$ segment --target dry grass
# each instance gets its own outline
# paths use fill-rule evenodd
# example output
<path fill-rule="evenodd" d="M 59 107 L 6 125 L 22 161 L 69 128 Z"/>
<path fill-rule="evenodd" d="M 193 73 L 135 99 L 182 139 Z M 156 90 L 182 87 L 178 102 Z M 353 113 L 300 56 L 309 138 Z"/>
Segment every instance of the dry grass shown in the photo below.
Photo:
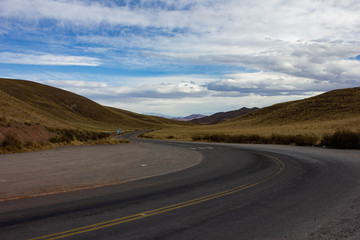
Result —
<path fill-rule="evenodd" d="M 136 115 L 128 118 L 126 113 L 116 112 L 112 109 L 102 106 L 78 95 L 44 85 L 26 81 L 21 81 L 4 79 L 0 79 L 0 153 L 8 153 L 23 152 L 48 149 L 59 146 L 68 145 L 97 144 L 116 144 L 129 142 L 126 140 L 122 140 L 112 139 L 108 136 L 101 136 L 106 132 L 114 131 L 120 127 L 126 130 L 133 130 L 142 127 L 141 120 L 137 122 Z"/>
<path fill-rule="evenodd" d="M 3 124 L 3 129 L 12 122 L 20 122 L 28 126 L 38 125 L 64 132 L 59 134 L 52 130 L 53 138 L 64 137 L 63 142 L 60 138 L 52 142 L 58 144 L 82 144 L 90 141 L 100 141 L 97 139 L 81 139 L 82 135 L 72 134 L 68 135 L 65 131 L 96 132 L 111 132 L 118 128 L 128 131 L 143 129 L 159 129 L 142 135 L 146 137 L 160 139 L 191 140 L 196 136 L 227 136 L 230 140 L 236 136 L 257 136 L 270 139 L 274 136 L 290 136 L 287 138 L 292 140 L 291 136 L 304 136 L 319 141 L 327 134 L 334 134 L 337 130 L 346 127 L 348 131 L 358 132 L 360 128 L 360 88 L 344 89 L 332 91 L 318 96 L 302 100 L 282 103 L 267 107 L 228 121 L 213 125 L 199 125 L 191 123 L 138 114 L 123 110 L 102 106 L 88 99 L 72 93 L 48 86 L 28 81 L 0 79 L 0 120 Z M 20 140 L 22 149 L 34 149 L 51 147 L 51 144 L 34 141 L 25 142 Z"/>
<path fill-rule="evenodd" d="M 306 99 L 273 105 L 225 122 L 213 125 L 183 126 L 172 127 L 146 133 L 144 137 L 160 139 L 191 140 L 197 136 L 236 136 L 243 135 L 248 136 L 257 135 L 261 137 L 268 138 L 275 135 L 280 136 L 303 136 L 307 138 L 317 139 L 319 144 L 324 134 L 333 134 L 339 129 L 345 128 L 350 131 L 356 132 L 360 131 L 360 88 L 351 88 L 332 91 L 321 95 Z"/>
<path fill-rule="evenodd" d="M 105 136 L 102 138 L 84 140 L 78 140 L 75 135 L 72 139 L 73 140 L 69 140 L 67 135 L 62 141 L 52 141 L 48 142 L 40 141 L 41 142 L 33 141 L 27 141 L 24 143 L 20 141 L 16 134 L 9 133 L 5 134 L 5 139 L 1 142 L 0 147 L 0 154 L 11 153 L 18 153 L 34 151 L 45 150 L 57 147 L 71 145 L 91 145 L 112 144 L 110 145 L 119 144 L 130 143 L 131 141 L 127 139 L 119 139 L 112 136 Z"/>
<path fill-rule="evenodd" d="M 38 123 L 40 125 L 52 128 L 65 128 L 84 129 L 92 131 L 113 131 L 118 128 L 133 130 L 175 125 L 191 125 L 191 123 L 186 123 L 174 120 L 138 114 L 123 110 L 103 106 L 86 98 L 67 91 L 34 82 L 20 80 L 0 79 L 0 116 L 12 121 L 24 122 L 26 121 L 32 124 Z"/>
<path fill-rule="evenodd" d="M 319 137 L 326 133 L 334 133 L 337 129 L 345 127 L 352 131 L 358 131 L 360 128 L 360 116 L 344 119 L 340 119 L 327 121 L 311 122 L 305 122 L 294 124 L 285 124 L 263 125 L 256 126 L 251 124 L 251 121 L 246 121 L 239 123 L 231 123 L 211 125 L 206 125 L 187 127 L 180 127 L 166 128 L 146 133 L 145 136 L 150 138 L 163 139 L 171 138 L 181 140 L 191 140 L 192 136 L 198 134 L 219 134 L 236 135 L 243 134 L 247 135 L 256 134 L 262 136 L 271 136 L 272 134 L 289 135 L 311 135 Z"/>
<path fill-rule="evenodd" d="M 114 138 L 111 138 L 107 139 L 102 139 L 95 141 L 89 141 L 85 143 L 88 145 L 92 145 L 105 144 L 109 144 L 113 145 L 118 144 L 130 143 L 131 141 L 127 139 L 120 139 Z"/>
<path fill-rule="evenodd" d="M 104 138 L 99 136 L 105 132 L 113 132 L 120 127 L 124 132 L 142 129 L 157 128 L 164 126 L 189 125 L 192 124 L 156 117 L 138 114 L 123 110 L 103 106 L 86 98 L 67 91 L 34 82 L 19 80 L 4 79 L 0 78 L 0 152 L 20 152 L 24 151 L 46 149 L 65 144 L 113 144 L 126 142 L 126 140 L 120 140 Z M 4 134 L 10 132 L 18 141 L 7 145 L 7 138 L 3 144 Z M 49 136 L 41 141 L 36 136 L 35 130 L 46 132 Z M 22 126 L 36 126 L 38 127 L 27 128 Z M 30 134 L 30 129 L 34 131 Z"/>

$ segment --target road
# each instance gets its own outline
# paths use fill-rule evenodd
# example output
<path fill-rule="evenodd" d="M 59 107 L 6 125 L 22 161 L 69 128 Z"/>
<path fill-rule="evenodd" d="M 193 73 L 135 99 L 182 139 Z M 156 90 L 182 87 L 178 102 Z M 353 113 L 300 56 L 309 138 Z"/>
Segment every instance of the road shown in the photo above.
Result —
<path fill-rule="evenodd" d="M 117 184 L 125 181 L 129 181 L 181 170 L 195 165 L 201 161 L 201 154 L 190 150 L 184 151 L 184 149 L 173 146 L 156 145 L 143 142 L 135 142 L 131 144 L 84 146 L 70 146 L 55 148 L 51 150 L 17 154 L 8 154 L 0 155 L 0 202 L 6 200 L 13 199 L 26 198 L 30 196 L 40 196 L 76 190 Z"/>
<path fill-rule="evenodd" d="M 140 140 L 136 141 L 153 145 L 157 149 L 161 147 L 172 147 L 181 148 L 185 151 L 194 151 L 202 154 L 202 161 L 193 167 L 163 175 L 107 186 L 17 200 L 0 202 L 0 239 L 360 239 L 360 151 L 331 150 L 318 148 L 282 146 L 197 143 Z"/>

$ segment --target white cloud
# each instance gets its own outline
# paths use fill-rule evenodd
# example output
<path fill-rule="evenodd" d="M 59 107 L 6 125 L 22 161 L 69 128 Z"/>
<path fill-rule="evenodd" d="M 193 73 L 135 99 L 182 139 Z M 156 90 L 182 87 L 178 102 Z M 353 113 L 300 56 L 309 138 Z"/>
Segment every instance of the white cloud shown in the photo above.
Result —
<path fill-rule="evenodd" d="M 221 111 L 225 111 L 237 109 L 243 107 L 262 107 L 281 102 L 286 101 L 301 99 L 319 94 L 330 88 L 334 89 L 339 87 L 339 85 L 334 86 L 327 81 L 316 81 L 313 79 L 297 77 L 285 74 L 279 75 L 273 72 L 258 72 L 254 73 L 241 73 L 224 75 L 222 79 L 197 76 L 187 77 L 188 76 L 168 77 L 145 77 L 128 78 L 127 82 L 123 81 L 124 85 L 117 85 L 117 78 L 112 79 L 113 84 L 109 84 L 104 81 L 96 81 L 95 79 L 100 79 L 109 80 L 109 77 L 98 75 L 88 75 L 86 76 L 94 81 L 80 80 L 75 80 L 81 77 L 78 73 L 72 74 L 58 74 L 50 73 L 39 76 L 27 76 L 30 78 L 42 78 L 40 82 L 67 90 L 76 93 L 94 100 L 104 105 L 116 107 L 141 113 L 151 112 L 162 113 L 174 116 L 185 116 L 193 113 L 210 114 Z"/>
<path fill-rule="evenodd" d="M 305 95 L 264 96 L 253 94 L 240 97 L 239 96 L 233 97 L 229 96 L 225 97 L 219 97 L 215 99 L 211 96 L 207 96 L 200 98 L 188 98 L 179 100 L 171 98 L 165 99 L 142 98 L 132 99 L 129 101 L 122 99 L 101 99 L 99 102 L 104 105 L 108 106 L 110 105 L 121 109 L 125 109 L 141 113 L 145 113 L 149 112 L 156 113 L 165 113 L 171 116 L 186 116 L 191 114 L 198 113 L 206 115 L 210 115 L 220 111 L 228 111 L 242 108 L 243 107 L 262 107 L 267 106 L 281 102 L 297 100 L 312 96 L 318 93 L 311 92 Z"/>
<path fill-rule="evenodd" d="M 322 90 L 314 91 L 314 88 L 307 87 L 314 84 L 312 79 L 296 78 L 284 75 L 282 79 L 277 79 L 276 75 L 272 73 L 260 72 L 258 73 L 247 73 L 226 75 L 226 79 L 220 80 L 205 78 L 194 77 L 189 81 L 181 80 L 187 77 L 179 78 L 172 77 L 168 78 L 164 77 L 157 79 L 134 79 L 133 83 L 129 82 L 129 85 L 119 86 L 109 85 L 104 82 L 89 82 L 81 80 L 59 80 L 43 81 L 43 83 L 62 88 L 93 99 L 104 105 L 112 106 L 141 113 L 151 112 L 164 113 L 174 116 L 187 115 L 193 113 L 212 114 L 219 111 L 225 111 L 237 109 L 244 106 L 249 107 L 263 107 L 279 102 L 300 99 L 322 93 Z M 296 88 L 301 90 L 294 89 L 291 83 L 294 79 L 298 81 Z M 320 83 L 319 89 L 328 84 Z"/>
<path fill-rule="evenodd" d="M 329 82 L 325 81 L 318 83 L 316 83 L 313 79 L 297 77 L 285 74 L 280 74 L 272 72 L 258 72 L 256 73 L 243 73 L 231 74 L 224 76 L 225 78 L 221 80 L 208 83 L 207 88 L 214 91 L 236 92 L 243 93 L 255 93 L 265 95 L 282 95 L 283 92 L 288 92 L 287 96 L 292 92 L 296 92 L 296 94 L 300 94 L 302 92 L 319 89 L 321 90 L 328 86 Z"/>
<path fill-rule="evenodd" d="M 203 2 L 195 2 L 194 7 L 187 11 L 179 11 L 169 20 L 167 15 L 172 12 L 156 9 L 159 20 L 154 23 L 148 22 L 146 26 L 173 27 L 186 28 L 186 31 L 180 33 L 169 30 L 170 35 L 157 34 L 150 36 L 134 33 L 124 36 L 107 36 L 99 35 L 79 36 L 78 40 L 85 43 L 105 44 L 113 47 L 134 49 L 146 56 L 150 56 L 156 59 L 161 59 L 165 63 L 167 59 L 190 64 L 227 64 L 240 66 L 278 73 L 280 78 L 283 74 L 323 81 L 328 81 L 332 84 L 349 81 L 356 81 L 358 74 L 353 68 L 359 69 L 358 64 L 347 60 L 350 56 L 357 56 L 360 52 L 360 17 L 358 13 L 360 9 L 360 3 L 356 1 L 341 1 L 341 3 L 329 1 L 289 1 L 285 2 L 273 1 L 245 1 L 240 4 L 236 1 L 225 1 L 220 5 L 215 5 L 215 0 L 207 4 Z M 149 58 L 137 59 L 137 65 L 149 64 Z M 335 74 L 336 65 L 338 70 L 343 72 Z M 177 18 L 181 19 L 181 23 L 175 23 Z M 158 60 L 157 65 L 162 63 Z"/>
<path fill-rule="evenodd" d="M 151 82 L 147 84 L 128 86 L 112 86 L 102 82 L 89 82 L 80 80 L 50 80 L 42 82 L 50 85 L 64 89 L 95 99 L 122 99 L 145 98 L 153 98 L 168 99 L 166 98 L 182 99 L 190 97 L 202 97 L 208 94 L 208 90 L 204 87 L 199 85 L 192 81 L 170 82 L 164 83 L 164 82 L 155 84 Z"/>
<path fill-rule="evenodd" d="M 240 2 L 236 0 L 218 1 L 178 1 L 178 3 L 165 1 L 139 1 L 138 5 L 132 7 L 128 4 L 124 6 L 110 5 L 104 5 L 100 2 L 86 1 L 26 0 L 2 0 L 0 16 L 7 17 L 15 17 L 29 19 L 55 19 L 63 23 L 68 23 L 86 26 L 91 26 L 101 24 L 169 28 L 186 28 L 198 33 L 207 33 L 211 32 L 221 34 L 225 32 L 245 33 L 250 38 L 262 38 L 266 36 L 285 40 L 312 39 L 323 37 L 337 38 L 341 37 L 351 29 L 355 32 L 359 27 L 358 22 L 359 18 L 358 13 L 360 9 L 358 1 L 317 1 L 306 0 L 302 1 L 280 1 L 276 0 L 262 1 L 249 0 Z M 172 10 L 166 7 L 157 7 L 156 2 L 160 2 L 165 6 L 172 6 Z M 354 35 L 347 38 L 356 39 Z"/>
<path fill-rule="evenodd" d="M 110 86 L 107 83 L 103 82 L 88 81 L 78 80 L 64 80 L 60 81 L 56 80 L 47 80 L 43 82 L 49 85 L 58 86 L 64 88 L 86 88 L 84 89 L 93 88 L 105 88 Z"/>
<path fill-rule="evenodd" d="M 0 63 L 20 64 L 33 65 L 50 65 L 67 66 L 71 65 L 72 66 L 98 66 L 102 64 L 98 59 L 93 57 L 77 56 L 58 55 L 41 53 L 34 54 L 30 53 L 31 54 L 20 53 L 4 52 L 0 52 Z"/>
<path fill-rule="evenodd" d="M 228 74 L 224 71 L 222 76 L 185 76 L 179 71 L 171 77 L 140 77 L 108 76 L 101 74 L 75 73 L 71 76 L 64 74 L 44 76 L 28 75 L 30 79 L 43 81 L 52 79 L 59 82 L 47 82 L 53 85 L 69 89 L 104 102 L 116 102 L 120 106 L 122 100 L 136 112 L 151 112 L 188 111 L 204 113 L 216 108 L 220 111 L 222 107 L 237 108 L 232 102 L 246 106 L 263 106 L 273 102 L 297 98 L 337 88 L 356 86 L 360 84 L 360 61 L 349 59 L 360 54 L 360 2 L 356 0 L 328 1 L 232 0 L 169 0 L 165 1 L 151 0 L 137 1 L 136 5 L 131 6 L 128 1 L 124 1 L 125 5 L 119 6 L 114 1 L 58 0 L 1 0 L 0 5 L 0 17 L 4 26 L 0 34 L 17 34 L 33 41 L 33 36 L 42 36 L 44 45 L 49 44 L 49 53 L 43 50 L 31 49 L 22 53 L 7 51 L 0 53 L 0 63 L 9 63 L 43 65 L 110 66 L 114 68 L 152 69 L 161 72 L 171 64 L 179 66 L 206 65 L 216 66 L 227 65 L 245 67 L 259 72 L 253 73 L 232 72 Z M 72 33 L 59 39 L 55 32 Z M 68 52 L 77 51 L 70 56 L 62 54 L 62 48 Z M 17 75 L 17 78 L 25 78 L 25 73 Z M 51 21 L 50 26 L 41 27 Z M 173 108 L 175 102 L 179 107 Z M 152 108 L 145 110 L 140 107 Z"/>
<path fill-rule="evenodd" d="M 101 4 L 94 2 L 90 4 L 83 1 L 67 1 L 45 0 L 34 0 L 30 1 L 24 0 L 6 0 L 1 3 L 2 8 L 0 15 L 4 17 L 14 17 L 37 20 L 42 18 L 55 19 L 65 24 L 68 23 L 86 25 L 100 24 L 104 22 L 110 24 L 132 24 L 130 25 L 138 24 L 143 25 L 146 21 L 142 15 L 135 16 L 137 14 L 133 12 L 126 7 L 121 7 L 113 8 L 101 5 Z"/>

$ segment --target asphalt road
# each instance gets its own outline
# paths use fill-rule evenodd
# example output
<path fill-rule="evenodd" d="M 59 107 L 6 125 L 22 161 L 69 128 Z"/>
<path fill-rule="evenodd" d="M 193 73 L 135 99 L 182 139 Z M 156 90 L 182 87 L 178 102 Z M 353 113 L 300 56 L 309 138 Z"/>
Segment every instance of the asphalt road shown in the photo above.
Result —
<path fill-rule="evenodd" d="M 137 140 L 153 145 L 157 148 L 173 146 L 202 154 L 203 159 L 199 164 L 184 170 L 159 176 L 108 186 L 18 200 L 0 202 L 0 239 L 360 239 L 360 151 L 347 151 L 302 147 L 255 145 L 217 144 L 151 141 Z"/>

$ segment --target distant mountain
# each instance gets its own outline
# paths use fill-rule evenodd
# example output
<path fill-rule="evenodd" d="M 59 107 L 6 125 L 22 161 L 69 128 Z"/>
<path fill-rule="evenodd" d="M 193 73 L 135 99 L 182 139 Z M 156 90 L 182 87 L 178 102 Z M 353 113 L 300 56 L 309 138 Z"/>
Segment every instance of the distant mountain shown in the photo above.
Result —
<path fill-rule="evenodd" d="M 205 115 L 197 114 L 193 114 L 185 117 L 176 117 L 172 118 L 173 120 L 186 121 L 192 121 L 192 120 L 206 117 Z"/>
<path fill-rule="evenodd" d="M 202 124 L 214 124 L 227 120 L 231 119 L 236 118 L 243 115 L 254 111 L 260 109 L 255 107 L 253 108 L 249 108 L 243 107 L 243 108 L 236 110 L 225 112 L 219 112 L 212 115 L 197 119 L 192 120 L 192 122 L 194 122 Z"/>

